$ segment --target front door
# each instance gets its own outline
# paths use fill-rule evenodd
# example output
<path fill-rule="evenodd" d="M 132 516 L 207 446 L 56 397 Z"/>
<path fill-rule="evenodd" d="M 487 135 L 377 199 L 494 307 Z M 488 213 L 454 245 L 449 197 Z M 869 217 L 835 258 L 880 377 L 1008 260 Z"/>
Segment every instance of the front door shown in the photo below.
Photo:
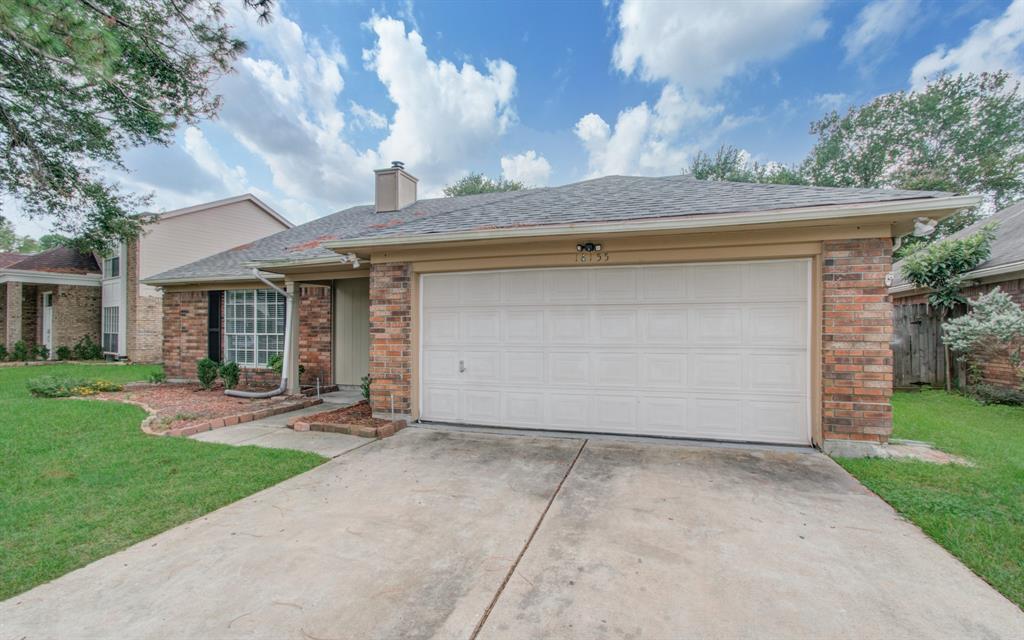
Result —
<path fill-rule="evenodd" d="M 43 308 L 42 319 L 42 342 L 48 351 L 48 357 L 53 357 L 53 333 L 52 329 L 53 315 L 53 293 L 47 292 L 42 294 L 42 304 Z"/>

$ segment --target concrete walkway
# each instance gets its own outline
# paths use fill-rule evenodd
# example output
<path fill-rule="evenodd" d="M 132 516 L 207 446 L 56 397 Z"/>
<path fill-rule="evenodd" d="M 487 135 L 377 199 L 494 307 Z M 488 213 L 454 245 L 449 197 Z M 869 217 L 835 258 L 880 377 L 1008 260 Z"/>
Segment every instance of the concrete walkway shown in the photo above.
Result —
<path fill-rule="evenodd" d="M 312 470 L 0 604 L 0 638 L 286 638 L 295 640 L 353 638 L 821 638 L 1024 638 L 1024 614 L 820 453 L 701 447 L 658 443 L 498 435 L 412 428 L 341 455 Z"/>
<path fill-rule="evenodd" d="M 367 439 L 343 434 L 312 432 L 295 432 L 287 426 L 287 421 L 297 416 L 308 415 L 352 405 L 362 400 L 361 392 L 357 389 L 341 389 L 343 390 L 322 395 L 323 404 L 251 422 L 213 430 L 190 436 L 195 440 L 242 446 L 254 446 L 308 451 L 332 458 L 369 443 Z"/>

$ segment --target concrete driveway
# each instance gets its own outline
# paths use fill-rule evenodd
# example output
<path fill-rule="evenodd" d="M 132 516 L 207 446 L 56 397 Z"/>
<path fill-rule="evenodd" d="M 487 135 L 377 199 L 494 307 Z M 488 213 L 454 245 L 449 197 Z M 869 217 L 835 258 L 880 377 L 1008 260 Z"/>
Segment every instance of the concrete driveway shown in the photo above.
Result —
<path fill-rule="evenodd" d="M 821 454 L 606 440 L 512 436 L 414 429 L 344 454 L 318 468 L 0 604 L 0 632 L 3 638 L 282 638 L 311 639 L 419 637 L 461 638 L 598 637 L 679 638 L 793 637 L 1024 638 L 1024 614 Z"/>

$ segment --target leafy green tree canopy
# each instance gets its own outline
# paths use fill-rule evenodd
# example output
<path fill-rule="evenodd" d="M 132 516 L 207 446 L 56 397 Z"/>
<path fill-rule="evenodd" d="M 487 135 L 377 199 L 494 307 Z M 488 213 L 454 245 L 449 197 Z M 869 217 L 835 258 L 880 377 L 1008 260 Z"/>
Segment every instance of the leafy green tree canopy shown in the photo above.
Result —
<path fill-rule="evenodd" d="M 117 241 L 134 238 L 145 221 L 136 215 L 147 199 L 125 193 L 103 176 L 112 169 L 124 169 L 121 156 L 125 149 L 150 144 L 171 144 L 176 127 L 216 115 L 222 100 L 209 89 L 216 79 L 231 70 L 232 62 L 246 49 L 243 42 L 231 36 L 220 0 L 20 0 L 0 2 L 0 193 L 19 199 L 30 217 L 50 217 L 58 231 L 77 237 L 83 245 L 102 251 Z M 273 0 L 240 0 L 258 13 L 261 21 L 268 20 Z"/>
<path fill-rule="evenodd" d="M 446 197 L 450 197 L 486 193 L 516 191 L 526 188 L 522 182 L 501 178 L 495 181 L 481 173 L 472 173 L 445 187 L 443 191 Z"/>
<path fill-rule="evenodd" d="M 775 163 L 765 163 L 751 162 L 747 154 L 738 148 L 730 145 L 722 145 L 714 156 L 699 151 L 685 173 L 699 180 L 784 184 L 807 184 L 807 180 L 800 174 L 799 169 Z"/>
<path fill-rule="evenodd" d="M 966 301 L 960 291 L 964 283 L 964 275 L 988 259 L 991 254 L 991 244 L 995 236 L 997 225 L 989 223 L 972 235 L 962 238 L 949 238 L 927 245 L 920 246 L 905 258 L 902 269 L 903 275 L 917 287 L 930 289 L 929 304 L 941 310 L 944 317 L 957 305 Z"/>
<path fill-rule="evenodd" d="M 38 244 L 36 240 L 27 235 L 21 236 L 17 234 L 12 222 L 6 219 L 0 218 L 0 251 L 5 252 L 30 253 L 38 250 Z"/>

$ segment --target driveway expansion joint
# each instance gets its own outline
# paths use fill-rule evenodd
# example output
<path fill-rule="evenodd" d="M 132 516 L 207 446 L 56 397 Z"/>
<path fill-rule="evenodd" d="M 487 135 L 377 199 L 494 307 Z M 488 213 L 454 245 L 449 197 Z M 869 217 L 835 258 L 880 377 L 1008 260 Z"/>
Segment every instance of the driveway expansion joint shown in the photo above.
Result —
<path fill-rule="evenodd" d="M 584 439 L 572 460 L 541 513 L 522 548 L 510 567 L 494 596 L 482 615 L 468 640 L 475 640 L 485 625 L 491 612 L 496 605 L 523 557 L 544 521 L 547 514 L 582 454 L 589 440 Z"/>

